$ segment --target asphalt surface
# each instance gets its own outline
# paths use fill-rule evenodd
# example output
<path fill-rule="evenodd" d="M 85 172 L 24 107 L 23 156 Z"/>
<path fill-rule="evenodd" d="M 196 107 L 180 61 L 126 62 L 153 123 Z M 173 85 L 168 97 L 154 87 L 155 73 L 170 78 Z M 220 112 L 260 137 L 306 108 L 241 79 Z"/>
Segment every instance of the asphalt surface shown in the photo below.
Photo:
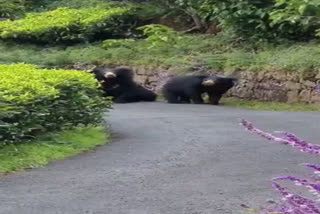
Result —
<path fill-rule="evenodd" d="M 307 162 L 319 163 L 319 159 L 294 150 L 286 146 L 274 144 L 250 134 L 238 125 L 238 119 L 246 118 L 265 130 L 284 130 L 293 132 L 314 143 L 319 143 L 320 135 L 319 125 L 320 113 L 277 112 L 244 110 L 218 106 L 188 104 L 184 105 L 157 103 L 117 104 L 107 118 L 113 137 L 112 142 L 93 151 L 64 160 L 57 161 L 46 167 L 0 177 L 0 214 L 7 214 L 94 214 L 241 214 L 240 204 L 257 206 L 272 198 L 277 200 L 277 195 L 270 187 L 269 178 L 284 174 L 299 175 L 309 172 L 298 164 Z"/>

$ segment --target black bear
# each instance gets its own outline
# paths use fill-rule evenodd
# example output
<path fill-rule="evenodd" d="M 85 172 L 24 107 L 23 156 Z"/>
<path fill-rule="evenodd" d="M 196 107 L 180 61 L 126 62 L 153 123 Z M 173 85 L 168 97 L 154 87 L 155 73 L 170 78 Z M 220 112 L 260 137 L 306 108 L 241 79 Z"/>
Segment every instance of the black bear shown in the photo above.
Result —
<path fill-rule="evenodd" d="M 131 69 L 123 67 L 119 67 L 114 69 L 98 67 L 91 71 L 95 76 L 95 78 L 99 81 L 101 85 L 101 89 L 105 92 L 105 96 L 112 96 L 115 103 L 124 103 L 144 101 L 155 101 L 157 96 L 153 91 L 147 89 L 142 86 L 135 83 L 133 79 L 134 75 L 133 71 Z"/>
<path fill-rule="evenodd" d="M 200 104 L 204 103 L 202 96 L 202 94 L 207 93 L 209 97 L 209 103 L 214 105 L 218 105 L 221 98 L 223 94 L 233 87 L 237 81 L 237 79 L 229 77 L 216 76 L 200 75 L 191 75 L 189 76 L 182 76 L 174 77 L 171 79 L 163 86 L 162 91 L 165 98 L 167 99 L 168 103 L 190 103 L 191 101 L 196 104 Z"/>

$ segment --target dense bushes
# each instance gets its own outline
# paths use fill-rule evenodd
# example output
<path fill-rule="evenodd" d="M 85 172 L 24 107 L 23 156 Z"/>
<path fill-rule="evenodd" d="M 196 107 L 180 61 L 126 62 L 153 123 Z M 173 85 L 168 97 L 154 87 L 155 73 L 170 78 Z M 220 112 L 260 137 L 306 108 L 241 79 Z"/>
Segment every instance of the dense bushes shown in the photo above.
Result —
<path fill-rule="evenodd" d="M 316 0 L 241 0 L 237 1 L 231 0 L 174 0 L 170 1 L 164 0 L 130 0 L 134 2 L 152 2 L 161 6 L 166 6 L 168 15 L 174 13 L 176 15 L 183 16 L 193 21 L 194 26 L 188 31 L 192 33 L 191 29 L 205 32 L 216 28 L 215 33 L 222 29 L 239 37 L 258 39 L 273 41 L 280 39 L 303 40 L 313 39 L 317 34 L 320 35 L 320 1 Z"/>
<path fill-rule="evenodd" d="M 219 13 L 217 14 L 217 18 L 224 27 L 233 31 L 236 35 L 246 37 L 244 38 L 265 39 L 272 41 L 279 39 L 306 40 L 315 38 L 316 34 L 316 30 L 320 28 L 320 23 L 319 19 L 320 11 L 320 2 L 311 0 L 301 1 L 303 0 L 260 0 L 256 1 L 248 0 L 242 0 L 240 1 L 224 1 L 219 7 Z M 207 0 L 213 3 L 216 0 Z"/>
<path fill-rule="evenodd" d="M 132 26 L 131 24 L 139 19 L 136 16 L 136 19 L 132 18 L 134 12 L 138 8 L 121 7 L 107 8 L 94 7 L 92 8 L 74 9 L 70 8 L 59 8 L 55 10 L 38 13 L 28 13 L 24 19 L 16 20 L 14 21 L 8 20 L 0 22 L 0 39 L 6 39 L 15 40 L 20 42 L 24 41 L 33 42 L 49 43 L 64 42 L 78 42 L 91 40 L 97 37 L 109 38 L 112 37 L 123 36 L 129 32 L 130 32 Z"/>
<path fill-rule="evenodd" d="M 97 90 L 97 83 L 91 75 L 82 71 L 37 69 L 34 65 L 20 64 L 15 64 L 11 65 L 0 65 L 0 77 L 1 81 L 0 90 L 0 141 L 4 142 L 9 141 L 17 141 L 34 137 L 38 134 L 49 131 L 60 130 L 80 125 L 96 124 L 101 120 L 103 111 L 110 106 L 110 102 L 102 98 L 99 90 Z"/>
<path fill-rule="evenodd" d="M 24 0 L 0 0 L 0 17 L 3 18 L 11 18 L 11 19 L 25 12 L 25 5 L 26 1 Z"/>

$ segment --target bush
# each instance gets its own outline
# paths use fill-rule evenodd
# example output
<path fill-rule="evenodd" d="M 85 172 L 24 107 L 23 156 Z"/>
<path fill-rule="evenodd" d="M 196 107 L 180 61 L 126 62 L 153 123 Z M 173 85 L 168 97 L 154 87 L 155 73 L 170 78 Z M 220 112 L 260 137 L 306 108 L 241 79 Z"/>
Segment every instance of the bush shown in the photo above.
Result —
<path fill-rule="evenodd" d="M 4 142 L 17 142 L 26 139 L 32 138 L 39 134 L 51 131 L 66 129 L 79 125 L 85 125 L 96 124 L 100 122 L 105 108 L 110 108 L 110 101 L 102 98 L 100 90 L 97 89 L 98 84 L 92 76 L 92 75 L 82 71 L 66 70 L 59 70 L 39 69 L 32 65 L 22 64 L 14 64 L 10 65 L 0 65 L 0 77 L 2 81 L 0 88 L 0 140 Z"/>
<path fill-rule="evenodd" d="M 24 13 L 25 11 L 25 1 L 21 0 L 0 0 L 0 17 L 3 18 L 14 18 L 18 15 L 20 15 Z"/>
<path fill-rule="evenodd" d="M 96 39 L 99 37 L 108 38 L 126 35 L 130 29 L 131 24 L 134 20 L 132 17 L 134 11 L 132 8 L 118 7 L 106 9 L 98 7 L 92 8 L 75 9 L 69 8 L 59 8 L 55 10 L 38 13 L 27 13 L 25 18 L 23 19 L 12 21 L 13 20 L 8 20 L 0 22 L 0 38 L 6 40 L 15 40 L 21 42 L 46 43 L 69 42 L 82 42 Z"/>
<path fill-rule="evenodd" d="M 151 25 L 147 25 L 139 27 L 138 30 L 142 30 L 144 36 L 147 36 L 146 41 L 151 43 L 151 44 L 150 48 L 157 47 L 172 45 L 174 46 L 180 38 L 181 38 L 177 32 L 170 28 L 166 26 L 159 24 L 149 24 Z"/>

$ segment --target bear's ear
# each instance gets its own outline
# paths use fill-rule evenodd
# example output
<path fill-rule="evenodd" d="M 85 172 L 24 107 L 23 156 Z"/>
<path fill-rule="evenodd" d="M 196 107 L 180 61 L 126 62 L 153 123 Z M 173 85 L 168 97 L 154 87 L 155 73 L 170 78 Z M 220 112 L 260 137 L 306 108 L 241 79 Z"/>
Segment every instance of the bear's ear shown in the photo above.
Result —
<path fill-rule="evenodd" d="M 104 77 L 107 78 L 112 78 L 116 77 L 116 74 L 112 72 L 106 72 L 105 74 L 104 72 Z"/>
<path fill-rule="evenodd" d="M 201 84 L 205 86 L 212 86 L 216 84 L 216 80 L 210 79 L 206 80 L 204 80 Z"/>

